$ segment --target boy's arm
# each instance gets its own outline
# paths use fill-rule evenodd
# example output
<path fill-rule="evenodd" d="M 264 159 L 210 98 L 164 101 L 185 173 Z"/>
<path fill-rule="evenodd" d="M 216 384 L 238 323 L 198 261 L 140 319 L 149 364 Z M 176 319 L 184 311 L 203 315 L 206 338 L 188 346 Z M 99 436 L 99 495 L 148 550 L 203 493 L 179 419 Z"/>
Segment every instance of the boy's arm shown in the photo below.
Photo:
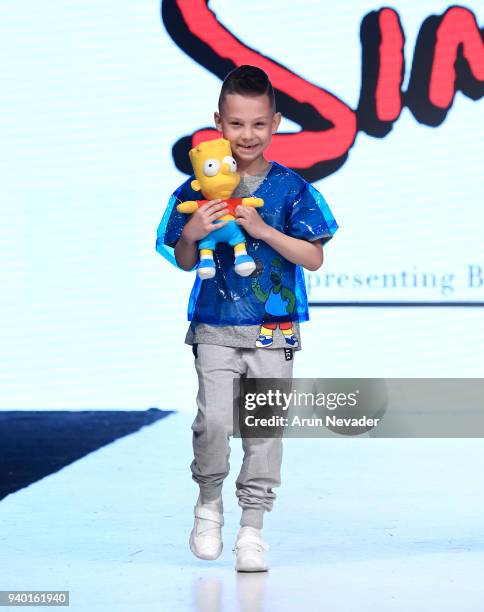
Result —
<path fill-rule="evenodd" d="M 236 210 L 237 216 L 237 223 L 242 227 L 253 237 L 264 241 L 286 259 L 291 262 L 302 266 L 311 271 L 315 271 L 320 268 L 323 262 L 323 251 L 321 240 L 315 240 L 311 242 L 303 239 L 294 238 L 286 235 L 265 223 L 256 210 L 253 208 L 239 206 Z"/>
<path fill-rule="evenodd" d="M 223 227 L 228 221 L 222 221 L 214 225 L 214 221 L 225 215 L 228 211 L 225 203 L 220 203 L 220 199 L 208 201 L 194 212 L 184 227 L 180 237 L 175 246 L 174 253 L 177 265 L 185 271 L 190 271 L 195 267 L 198 261 L 198 242 L 213 230 Z"/>
<path fill-rule="evenodd" d="M 270 246 L 281 254 L 286 259 L 291 262 L 302 266 L 311 271 L 316 271 L 322 266 L 324 258 L 321 240 L 309 241 L 288 236 L 268 225 L 263 240 Z"/>
<path fill-rule="evenodd" d="M 187 271 L 193 270 L 198 261 L 198 253 L 197 242 L 188 240 L 182 231 L 180 238 L 175 245 L 174 254 L 178 266 L 184 270 Z"/>

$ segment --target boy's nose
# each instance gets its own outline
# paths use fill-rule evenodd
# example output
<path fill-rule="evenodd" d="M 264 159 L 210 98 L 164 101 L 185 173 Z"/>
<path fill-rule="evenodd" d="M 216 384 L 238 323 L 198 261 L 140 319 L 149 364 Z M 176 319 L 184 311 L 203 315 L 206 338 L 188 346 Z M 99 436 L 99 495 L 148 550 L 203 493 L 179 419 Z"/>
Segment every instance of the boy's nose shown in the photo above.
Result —
<path fill-rule="evenodd" d="M 225 163 L 223 163 L 221 168 L 221 172 L 224 174 L 230 174 L 231 170 L 231 168 L 229 164 Z"/>

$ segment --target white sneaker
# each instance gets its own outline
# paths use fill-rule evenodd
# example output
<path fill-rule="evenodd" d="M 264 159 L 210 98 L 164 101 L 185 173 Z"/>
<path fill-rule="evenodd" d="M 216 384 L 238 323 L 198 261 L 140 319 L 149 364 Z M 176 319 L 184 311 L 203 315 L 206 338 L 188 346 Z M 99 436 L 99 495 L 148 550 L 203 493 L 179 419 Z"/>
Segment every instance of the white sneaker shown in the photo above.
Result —
<path fill-rule="evenodd" d="M 268 566 L 265 553 L 269 550 L 269 546 L 262 538 L 260 534 L 260 530 L 249 526 L 245 526 L 240 529 L 235 546 L 233 550 L 236 554 L 236 564 L 235 569 L 239 572 L 257 572 L 268 571 Z"/>
<path fill-rule="evenodd" d="M 215 560 L 220 556 L 223 546 L 221 535 L 221 528 L 224 523 L 223 514 L 198 502 L 194 509 L 195 520 L 193 529 L 190 536 L 189 545 L 193 554 L 199 558 L 206 560 Z"/>

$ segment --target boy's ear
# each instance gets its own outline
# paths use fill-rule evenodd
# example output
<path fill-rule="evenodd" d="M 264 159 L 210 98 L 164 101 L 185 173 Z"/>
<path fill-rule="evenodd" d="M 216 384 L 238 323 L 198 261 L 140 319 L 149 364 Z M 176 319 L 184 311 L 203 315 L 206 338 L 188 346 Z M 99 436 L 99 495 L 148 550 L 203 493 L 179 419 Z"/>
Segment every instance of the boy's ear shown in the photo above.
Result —
<path fill-rule="evenodd" d="M 279 112 L 274 113 L 274 114 L 272 126 L 272 132 L 274 135 L 277 131 L 279 127 L 282 117 L 281 113 Z"/>
<path fill-rule="evenodd" d="M 215 111 L 214 114 L 214 120 L 216 128 L 218 131 L 222 132 L 222 123 L 220 113 L 217 111 Z"/>
<path fill-rule="evenodd" d="M 195 191 L 199 191 L 201 190 L 201 186 L 198 180 L 196 179 L 195 179 L 191 181 L 191 188 Z"/>

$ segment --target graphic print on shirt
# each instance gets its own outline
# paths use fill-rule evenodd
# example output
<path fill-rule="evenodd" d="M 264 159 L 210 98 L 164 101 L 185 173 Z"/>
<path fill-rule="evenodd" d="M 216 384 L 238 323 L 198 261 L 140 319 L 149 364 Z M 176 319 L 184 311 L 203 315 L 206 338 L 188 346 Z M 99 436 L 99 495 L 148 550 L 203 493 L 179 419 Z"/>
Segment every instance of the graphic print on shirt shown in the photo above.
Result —
<path fill-rule="evenodd" d="M 296 303 L 295 293 L 287 287 L 283 285 L 282 270 L 282 262 L 279 257 L 275 257 L 271 262 L 270 275 L 270 285 L 264 290 L 258 278 L 252 279 L 252 289 L 256 297 L 264 303 L 264 309 L 265 315 L 259 331 L 259 336 L 255 343 L 256 347 L 262 348 L 271 346 L 273 343 L 273 334 L 278 325 L 283 334 L 286 345 L 292 348 L 298 347 L 298 339 L 294 332 L 292 324 L 292 315 L 294 311 Z"/>

